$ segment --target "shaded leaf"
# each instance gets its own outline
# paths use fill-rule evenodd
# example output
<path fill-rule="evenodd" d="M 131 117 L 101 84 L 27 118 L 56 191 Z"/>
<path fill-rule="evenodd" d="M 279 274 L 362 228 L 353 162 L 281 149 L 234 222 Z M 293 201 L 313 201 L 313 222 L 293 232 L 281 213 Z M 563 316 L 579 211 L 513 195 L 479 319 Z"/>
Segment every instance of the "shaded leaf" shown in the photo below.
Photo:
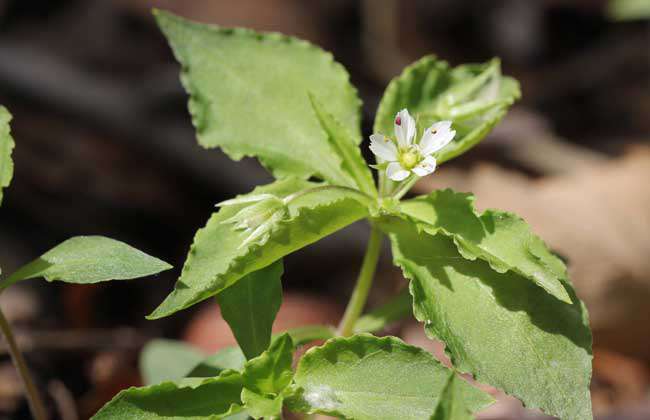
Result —
<path fill-rule="evenodd" d="M 177 419 L 196 420 L 210 418 L 219 418 L 236 413 L 241 410 L 242 377 L 238 372 L 229 371 L 216 378 L 187 378 L 177 382 L 165 382 L 161 384 L 137 388 L 130 388 L 119 393 L 92 418 L 98 420 L 132 419 L 143 420 L 154 420 Z"/>
<path fill-rule="evenodd" d="M 425 330 L 428 335 L 443 341 L 455 367 L 464 372 L 472 373 L 478 381 L 498 387 L 522 400 L 527 407 L 540 408 L 551 415 L 569 419 L 591 419 L 591 404 L 589 390 L 591 371 L 591 336 L 586 309 L 576 296 L 568 282 L 564 284 L 574 303 L 569 305 L 554 298 L 537 286 L 513 272 L 497 273 L 486 263 L 479 260 L 471 261 L 462 257 L 451 239 L 441 234 L 434 236 L 416 229 L 412 224 L 393 222 L 391 237 L 395 262 L 409 279 L 414 302 L 414 313 L 417 319 L 425 324 Z"/>
<path fill-rule="evenodd" d="M 347 131 L 314 95 L 310 94 L 311 105 L 332 147 L 342 159 L 342 167 L 355 181 L 356 185 L 360 190 L 372 195 L 377 195 L 377 192 L 372 174 L 358 146 L 358 141 L 351 140 L 351 136 Z"/>
<path fill-rule="evenodd" d="M 461 255 L 471 260 L 479 258 L 488 262 L 493 269 L 501 273 L 511 270 L 531 280 L 555 297 L 567 303 L 572 302 L 563 285 L 567 280 L 566 268 L 560 259 L 550 252 L 542 240 L 532 232 L 526 222 L 514 214 L 496 210 L 488 210 L 481 214 L 477 213 L 474 207 L 474 196 L 470 194 L 456 193 L 448 189 L 431 192 L 431 194 L 403 202 L 400 210 L 405 214 L 425 223 L 420 225 L 430 234 L 435 234 L 439 231 L 453 238 Z"/>
<path fill-rule="evenodd" d="M 7 278 L 0 285 L 1 289 L 19 281 L 41 277 L 49 281 L 61 281 L 69 283 L 89 284 L 112 280 L 126 280 L 149 276 L 173 268 L 168 264 L 154 257 L 148 255 L 120 241 L 100 236 L 78 236 L 67 240 L 47 252 L 37 259 L 24 266 Z"/>
<path fill-rule="evenodd" d="M 222 316 L 229 325 L 239 345 L 248 360 L 260 355 L 271 344 L 272 326 L 282 301 L 282 287 L 281 278 L 283 271 L 283 261 L 279 260 L 271 265 L 260 270 L 250 273 L 217 295 L 217 299 L 219 304 Z"/>
<path fill-rule="evenodd" d="M 150 341 L 143 349 L 140 355 L 140 370 L 144 383 L 148 385 L 156 384 L 168 381 L 174 381 L 179 380 L 188 375 L 186 374 L 206 357 L 203 354 L 193 347 L 181 341 L 162 339 L 156 339 Z M 210 376 L 218 376 L 218 373 Z"/>
<path fill-rule="evenodd" d="M 337 189 L 326 189 L 302 195 L 294 200 L 288 205 L 287 216 L 283 219 L 273 223 L 265 240 L 260 243 L 250 243 L 243 247 L 239 246 L 250 236 L 249 232 L 238 230 L 231 224 L 224 222 L 250 204 L 239 204 L 225 207 L 211 217 L 206 226 L 197 232 L 181 275 L 174 290 L 148 318 L 154 319 L 170 315 L 218 293 L 230 286 L 247 274 L 262 269 L 281 258 L 334 232 L 366 216 L 368 212 L 366 204 L 359 201 L 359 192 Z M 290 178 L 255 189 L 250 195 L 271 194 L 281 197 L 323 185 Z"/>
<path fill-rule="evenodd" d="M 328 105 L 337 120 L 348 130 L 357 145 L 360 141 L 360 101 L 345 69 L 333 60 L 332 55 L 304 41 L 275 33 L 259 33 L 246 29 L 232 29 L 192 22 L 162 11 L 155 11 L 156 19 L 182 66 L 181 80 L 190 97 L 189 108 L 200 144 L 206 148 L 220 147 L 233 159 L 238 160 L 245 156 L 254 156 L 278 178 L 293 175 L 304 179 L 315 176 L 337 185 L 354 186 L 354 180 L 341 168 L 342 160 L 330 146 L 309 104 L 308 93 L 312 92 Z"/>
<path fill-rule="evenodd" d="M 296 395 L 287 400 L 289 408 L 296 411 L 325 414 L 358 420 L 373 419 L 419 419 L 425 419 L 431 416 L 444 388 L 453 372 L 442 365 L 428 352 L 406 344 L 397 338 L 389 337 L 380 338 L 369 335 L 360 335 L 351 337 L 330 339 L 324 346 L 310 349 L 299 362 L 294 379 L 300 390 Z M 469 406 L 475 411 L 484 407 L 492 401 L 491 397 L 466 383 L 462 383 L 460 393 Z"/>

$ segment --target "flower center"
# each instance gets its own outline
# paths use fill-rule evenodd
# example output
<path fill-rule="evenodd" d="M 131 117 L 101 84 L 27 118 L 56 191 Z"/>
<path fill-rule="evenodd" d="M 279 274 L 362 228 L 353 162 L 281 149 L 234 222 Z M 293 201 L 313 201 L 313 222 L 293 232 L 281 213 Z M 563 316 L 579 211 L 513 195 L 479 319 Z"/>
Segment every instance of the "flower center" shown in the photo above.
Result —
<path fill-rule="evenodd" d="M 405 150 L 401 151 L 399 158 L 399 162 L 402 167 L 407 170 L 410 170 L 414 167 L 420 162 L 421 158 L 420 153 L 412 147 Z"/>

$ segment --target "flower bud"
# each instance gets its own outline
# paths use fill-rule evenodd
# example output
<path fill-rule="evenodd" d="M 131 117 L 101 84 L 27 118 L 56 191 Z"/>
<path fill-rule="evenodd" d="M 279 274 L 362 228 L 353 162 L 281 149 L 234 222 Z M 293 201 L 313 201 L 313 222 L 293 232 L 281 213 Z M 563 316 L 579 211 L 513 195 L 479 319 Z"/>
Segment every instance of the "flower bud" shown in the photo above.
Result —
<path fill-rule="evenodd" d="M 240 248 L 254 242 L 262 243 L 266 241 L 272 229 L 288 215 L 288 209 L 284 203 L 280 198 L 270 195 L 264 199 L 254 202 L 254 204 L 245 207 L 233 216 L 221 222 L 223 224 L 234 224 L 234 230 L 243 230 L 250 233 L 249 235 L 240 246 Z"/>

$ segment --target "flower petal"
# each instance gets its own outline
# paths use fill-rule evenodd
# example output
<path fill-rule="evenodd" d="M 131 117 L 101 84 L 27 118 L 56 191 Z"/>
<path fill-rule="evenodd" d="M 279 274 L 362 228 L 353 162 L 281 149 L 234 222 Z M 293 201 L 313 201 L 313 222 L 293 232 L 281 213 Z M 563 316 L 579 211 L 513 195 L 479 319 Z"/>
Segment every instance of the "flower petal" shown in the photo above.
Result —
<path fill-rule="evenodd" d="M 420 150 L 423 155 L 429 155 L 440 150 L 448 144 L 454 137 L 457 131 L 451 130 L 451 121 L 441 121 L 432 125 L 425 131 L 419 144 Z"/>
<path fill-rule="evenodd" d="M 372 152 L 377 156 L 382 159 L 388 161 L 397 161 L 397 148 L 393 142 L 388 138 L 381 134 L 374 134 L 370 136 L 371 143 L 369 147 Z"/>
<path fill-rule="evenodd" d="M 397 113 L 394 123 L 394 129 L 397 140 L 400 147 L 405 147 L 412 144 L 413 138 L 415 134 L 415 121 L 409 113 L 407 109 L 403 109 Z"/>
<path fill-rule="evenodd" d="M 387 167 L 386 173 L 389 178 L 394 181 L 401 181 L 407 178 L 410 174 L 410 172 L 406 170 L 397 162 L 391 162 Z"/>
<path fill-rule="evenodd" d="M 427 156 L 416 166 L 412 170 L 417 176 L 423 177 L 433 172 L 436 168 L 437 163 L 435 158 L 431 156 Z"/>

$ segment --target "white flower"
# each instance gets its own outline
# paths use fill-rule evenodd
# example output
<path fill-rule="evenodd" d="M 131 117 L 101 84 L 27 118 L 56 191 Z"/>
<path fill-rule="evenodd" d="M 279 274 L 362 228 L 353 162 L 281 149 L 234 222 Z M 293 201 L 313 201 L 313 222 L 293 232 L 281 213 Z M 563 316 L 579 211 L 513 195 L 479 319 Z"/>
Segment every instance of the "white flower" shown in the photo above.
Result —
<path fill-rule="evenodd" d="M 447 145 L 454 137 L 456 133 L 451 127 L 451 121 L 441 121 L 434 124 L 425 130 L 418 144 L 412 143 L 416 133 L 416 125 L 414 120 L 405 108 L 397 113 L 394 124 L 395 140 L 382 134 L 374 134 L 370 136 L 371 143 L 370 148 L 375 155 L 388 163 L 386 167 L 386 174 L 392 181 L 401 181 L 413 174 L 420 177 L 426 176 L 434 171 L 436 167 L 436 160 L 432 155 Z"/>

